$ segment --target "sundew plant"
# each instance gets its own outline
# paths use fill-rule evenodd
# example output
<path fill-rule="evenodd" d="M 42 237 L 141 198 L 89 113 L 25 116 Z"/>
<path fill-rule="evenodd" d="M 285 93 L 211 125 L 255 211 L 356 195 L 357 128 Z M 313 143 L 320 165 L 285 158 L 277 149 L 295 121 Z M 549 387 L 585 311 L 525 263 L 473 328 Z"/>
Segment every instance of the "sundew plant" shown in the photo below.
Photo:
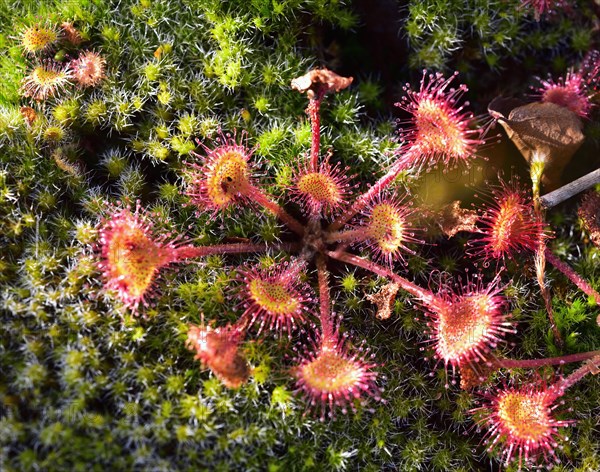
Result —
<path fill-rule="evenodd" d="M 207 470 L 600 471 L 600 180 L 599 139 L 600 47 L 597 29 L 600 10 L 595 1 L 347 1 L 77 0 L 66 2 L 20 0 L 0 4 L 0 430 L 0 469 L 8 471 L 119 470 Z"/>

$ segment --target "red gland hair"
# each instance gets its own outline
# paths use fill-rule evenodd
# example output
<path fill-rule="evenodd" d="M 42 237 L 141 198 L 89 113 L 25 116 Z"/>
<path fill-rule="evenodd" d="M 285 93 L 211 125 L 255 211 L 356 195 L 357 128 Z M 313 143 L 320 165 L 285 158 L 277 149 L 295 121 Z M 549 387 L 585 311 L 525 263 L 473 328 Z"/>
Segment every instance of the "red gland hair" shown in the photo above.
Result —
<path fill-rule="evenodd" d="M 73 80 L 81 87 L 93 87 L 98 85 L 105 77 L 105 70 L 106 62 L 104 58 L 97 53 L 92 51 L 84 51 L 77 59 L 70 61 L 70 67 L 72 71 Z"/>
<path fill-rule="evenodd" d="M 30 97 L 37 101 L 45 100 L 56 95 L 60 91 L 70 84 L 72 76 L 72 72 L 68 66 L 64 68 L 60 65 L 51 61 L 46 61 L 37 65 L 33 69 L 22 81 L 20 92 L 23 97 Z"/>
<path fill-rule="evenodd" d="M 214 328 L 207 326 L 190 325 L 187 336 L 186 344 L 189 349 L 196 352 L 195 358 L 200 360 L 204 366 L 208 367 L 216 377 L 220 379 L 227 388 L 238 388 L 248 380 L 250 375 L 250 367 L 246 359 L 239 351 L 239 346 L 243 336 L 243 332 L 234 326 L 228 325 L 224 327 Z"/>
<path fill-rule="evenodd" d="M 300 204 L 309 215 L 328 215 L 339 209 L 343 205 L 347 203 L 347 199 L 349 192 L 349 182 L 350 178 L 344 173 L 347 169 L 342 170 L 338 164 L 333 167 L 326 161 L 321 163 L 317 171 L 312 170 L 308 165 L 299 170 L 295 178 L 295 182 L 293 190 L 293 199 Z"/>
<path fill-rule="evenodd" d="M 513 332 L 512 325 L 507 319 L 503 312 L 504 298 L 499 295 L 501 288 L 497 287 L 499 276 L 485 288 L 471 282 L 456 293 L 449 290 L 438 295 L 427 303 L 431 341 L 435 349 L 436 357 L 443 361 L 446 366 L 451 365 L 453 369 L 465 364 L 469 365 L 475 362 L 488 360 L 489 353 L 502 339 L 506 333 Z"/>
<path fill-rule="evenodd" d="M 473 254 L 481 256 L 485 259 L 500 259 L 513 254 L 522 250 L 535 251 L 541 239 L 548 236 L 544 233 L 543 223 L 536 218 L 531 198 L 515 184 L 503 184 L 498 188 L 492 190 L 490 202 L 479 217 L 479 222 L 481 226 L 479 230 L 480 237 L 472 239 L 469 244 L 474 246 Z"/>
<path fill-rule="evenodd" d="M 248 197 L 254 188 L 251 182 L 250 167 L 249 160 L 255 151 L 236 141 L 236 135 L 221 135 L 217 140 L 218 145 L 212 149 L 203 145 L 202 146 L 206 154 L 205 158 L 193 152 L 191 154 L 203 161 L 200 165 L 192 163 L 188 164 L 190 168 L 190 184 L 186 193 L 191 199 L 192 203 L 196 205 L 202 210 L 208 210 L 214 213 L 223 210 Z M 241 136 L 246 137 L 245 133 Z"/>
<path fill-rule="evenodd" d="M 302 263 L 294 262 L 290 264 L 284 263 L 268 270 L 256 268 L 243 269 L 240 273 L 240 277 L 244 284 L 243 293 L 244 301 L 242 305 L 245 309 L 244 316 L 249 318 L 251 323 L 259 322 L 259 333 L 264 329 L 279 331 L 287 331 L 289 335 L 294 328 L 306 321 L 306 313 L 307 305 L 311 300 L 308 294 L 308 285 L 298 281 L 299 274 L 303 267 Z"/>
<path fill-rule="evenodd" d="M 406 94 L 396 106 L 411 114 L 410 122 L 411 126 L 408 130 L 401 133 L 401 137 L 407 141 L 407 147 L 403 147 L 404 157 L 407 161 L 406 167 L 418 170 L 422 167 L 429 167 L 441 162 L 447 165 L 463 162 L 467 163 L 474 156 L 477 146 L 484 143 L 481 129 L 471 129 L 473 114 L 463 111 L 468 102 L 459 106 L 458 102 L 468 89 L 465 85 L 461 84 L 458 88 L 449 88 L 451 82 L 456 77 L 456 73 L 446 80 L 441 73 L 428 74 L 424 70 L 419 91 L 413 91 L 408 84 L 404 88 Z"/>
<path fill-rule="evenodd" d="M 544 385 L 537 385 L 530 384 L 518 387 L 505 387 L 493 395 L 489 394 L 484 394 L 488 404 L 471 411 L 483 415 L 482 419 L 477 422 L 482 426 L 487 427 L 486 437 L 489 451 L 498 451 L 502 459 L 507 467 L 516 457 L 520 469 L 523 464 L 530 465 L 542 456 L 546 464 L 552 460 L 558 462 L 555 455 L 555 450 L 558 445 L 556 440 L 560 437 L 559 428 L 571 425 L 572 421 L 557 420 L 554 416 L 554 411 L 556 407 L 557 393 Z"/>
<path fill-rule="evenodd" d="M 140 304 L 147 304 L 146 299 L 161 268 L 177 260 L 176 248 L 173 242 L 166 242 L 167 235 L 156 238 L 152 235 L 152 226 L 141 213 L 139 204 L 134 214 L 128 209 L 121 209 L 116 211 L 108 218 L 103 221 L 99 233 L 99 240 L 101 256 L 99 267 L 103 273 L 106 289 L 116 291 L 117 297 L 127 306 L 135 311 Z"/>
<path fill-rule="evenodd" d="M 319 413 L 322 421 L 327 414 L 331 418 L 336 407 L 340 407 L 345 414 L 349 405 L 354 411 L 354 401 L 364 402 L 363 395 L 370 395 L 380 400 L 380 391 L 374 382 L 378 374 L 373 370 L 377 365 L 366 360 L 363 352 L 353 353 L 346 347 L 346 337 L 335 334 L 333 336 L 319 339 L 311 348 L 307 348 L 300 360 L 299 364 L 291 371 L 297 380 L 297 390 L 307 397 L 312 409 Z"/>

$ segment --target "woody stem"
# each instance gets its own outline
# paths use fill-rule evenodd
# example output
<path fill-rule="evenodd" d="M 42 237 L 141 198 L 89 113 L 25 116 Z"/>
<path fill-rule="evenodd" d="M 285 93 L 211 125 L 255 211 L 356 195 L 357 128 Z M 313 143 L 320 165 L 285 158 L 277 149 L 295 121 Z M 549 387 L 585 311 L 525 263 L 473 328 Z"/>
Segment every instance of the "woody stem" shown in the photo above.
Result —
<path fill-rule="evenodd" d="M 600 168 L 582 177 L 541 197 L 540 200 L 542 207 L 546 208 L 550 208 L 555 206 L 577 194 L 582 192 L 592 186 L 600 183 Z"/>
<path fill-rule="evenodd" d="M 277 217 L 293 231 L 300 236 L 304 236 L 304 226 L 277 203 L 259 189 L 255 187 L 252 187 L 247 194 L 250 199 Z"/>
<path fill-rule="evenodd" d="M 401 276 L 395 274 L 392 270 L 368 260 L 343 251 L 327 251 L 326 254 L 330 257 L 355 266 L 362 268 L 382 277 L 389 279 L 396 283 L 404 290 L 408 292 L 426 304 L 430 305 L 439 299 L 438 297 L 430 291 L 419 286 Z"/>
<path fill-rule="evenodd" d="M 581 290 L 596 301 L 596 304 L 600 306 L 600 294 L 584 279 L 578 274 L 567 264 L 554 255 L 548 248 L 546 248 L 545 255 L 547 260 L 557 269 L 561 272 Z"/>
<path fill-rule="evenodd" d="M 318 274 L 319 292 L 320 318 L 323 338 L 327 339 L 332 337 L 334 332 L 333 322 L 331 318 L 331 304 L 329 286 L 329 274 L 326 267 L 326 264 L 324 256 L 320 254 L 317 257 L 316 262 Z"/>

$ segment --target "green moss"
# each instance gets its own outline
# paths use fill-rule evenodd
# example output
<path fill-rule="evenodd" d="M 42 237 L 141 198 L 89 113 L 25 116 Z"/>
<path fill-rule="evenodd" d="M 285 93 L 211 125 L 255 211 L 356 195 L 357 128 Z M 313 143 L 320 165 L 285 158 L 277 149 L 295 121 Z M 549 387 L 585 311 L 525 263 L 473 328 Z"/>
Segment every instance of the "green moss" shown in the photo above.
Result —
<path fill-rule="evenodd" d="M 197 244 L 288 241 L 291 235 L 274 216 L 258 215 L 251 203 L 239 211 L 214 216 L 187 205 L 185 168 L 191 152 L 205 153 L 198 141 L 211 148 L 220 133 L 247 132 L 249 147 L 258 146 L 252 161 L 258 181 L 267 183 L 266 191 L 297 217 L 302 212 L 288 199 L 297 169 L 311 147 L 311 130 L 305 114 L 306 99 L 289 87 L 291 80 L 317 64 L 344 71 L 360 48 L 353 43 L 366 23 L 357 3 L 323 0 L 244 1 L 80 0 L 66 2 L 21 0 L 0 5 L 0 159 L 0 462 L 5 470 L 323 470 L 483 470 L 488 464 L 470 413 L 475 396 L 460 389 L 431 358 L 425 316 L 406 292 L 397 292 L 390 320 L 379 320 L 365 295 L 376 293 L 388 281 L 331 262 L 334 311 L 342 316 L 341 328 L 372 351 L 385 401 L 352 402 L 355 410 L 320 421 L 297 391 L 290 371 L 318 321 L 318 298 L 313 295 L 307 328 L 288 337 L 258 336 L 254 325 L 242 347 L 253 371 L 249 383 L 231 391 L 184 346 L 189 323 L 222 326 L 240 318 L 238 265 L 270 265 L 287 257 L 277 251 L 261 256 L 216 255 L 161 271 L 148 306 L 136 317 L 111 293 L 103 291 L 98 259 L 98 223 L 118 202 L 133 207 L 138 199 L 151 213 L 158 235 L 182 234 Z M 385 172 L 399 144 L 389 106 L 405 81 L 416 84 L 409 67 L 459 68 L 476 87 L 470 98 L 477 113 L 485 111 L 490 90 L 503 90 L 506 66 L 516 57 L 532 69 L 541 62 L 558 75 L 596 43 L 589 9 L 579 1 L 571 17 L 547 17 L 538 24 L 516 1 L 403 1 L 403 22 L 393 26 L 410 49 L 386 68 L 400 71 L 403 80 L 385 84 L 371 57 L 347 72 L 355 77 L 353 88 L 323 99 L 323 153 L 330 149 L 361 190 Z M 597 307 L 557 272 L 548 269 L 557 324 L 565 343 L 555 341 L 529 265 L 519 261 L 507 267 L 505 292 L 519 330 L 496 354 L 518 358 L 565 354 L 600 348 Z M 80 46 L 61 42 L 46 55 L 64 63 L 84 49 L 98 51 L 107 61 L 106 78 L 94 88 L 67 87 L 53 99 L 38 103 L 19 96 L 21 81 L 38 59 L 23 55 L 18 28 L 43 18 L 55 25 L 70 20 L 85 40 Z M 598 378 L 589 378 L 568 393 L 566 416 L 581 419 L 567 433 L 575 439 L 558 452 L 567 470 L 598 470 Z M 430 237 L 424 225 L 417 234 L 429 243 L 407 258 L 405 277 L 437 290 L 438 269 L 458 274 L 472 266 L 461 241 Z M 548 211 L 548 221 L 557 234 L 550 248 L 598 288 L 598 251 L 584 241 L 585 233 L 570 208 Z M 20 110 L 25 104 L 34 108 L 38 118 L 30 125 Z M 586 124 L 588 140 L 599 134 L 595 114 Z M 301 277 L 316 289 L 314 265 L 308 265 Z M 408 171 L 399 180 L 409 188 L 413 179 Z M 486 280 L 494 267 L 480 267 Z"/>

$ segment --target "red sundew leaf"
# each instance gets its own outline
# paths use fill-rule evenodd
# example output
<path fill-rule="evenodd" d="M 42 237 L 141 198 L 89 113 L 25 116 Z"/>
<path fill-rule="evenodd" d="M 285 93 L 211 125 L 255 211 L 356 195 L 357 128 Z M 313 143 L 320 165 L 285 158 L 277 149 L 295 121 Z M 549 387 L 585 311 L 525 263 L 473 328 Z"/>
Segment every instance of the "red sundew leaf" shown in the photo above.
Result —
<path fill-rule="evenodd" d="M 346 346 L 347 338 L 336 333 L 330 338 L 322 338 L 318 340 L 311 346 L 305 346 L 305 351 L 298 360 L 298 365 L 291 370 L 297 381 L 297 391 L 307 397 L 312 410 L 319 412 L 323 421 L 326 415 L 332 417 L 335 406 L 340 406 L 345 414 L 348 406 L 354 410 L 354 401 L 363 402 L 365 394 L 381 400 L 381 392 L 375 383 L 377 372 L 373 369 L 378 365 L 368 361 L 365 357 L 365 352 L 361 349 L 350 349 Z"/>
<path fill-rule="evenodd" d="M 264 270 L 257 267 L 239 269 L 239 279 L 243 282 L 244 286 L 241 292 L 242 301 L 241 305 L 245 308 L 244 316 L 249 318 L 249 323 L 259 323 L 259 333 L 264 329 L 287 333 L 290 337 L 293 329 L 306 322 L 307 314 L 307 306 L 311 301 L 308 284 L 299 281 L 299 276 L 304 266 L 302 262 L 295 261 L 290 264 L 282 263 L 268 270 Z"/>
<path fill-rule="evenodd" d="M 168 241 L 169 235 L 154 236 L 152 224 L 138 205 L 134 214 L 127 208 L 117 209 L 101 223 L 99 234 L 99 249 L 101 256 L 99 267 L 103 273 L 105 286 L 109 290 L 115 290 L 118 298 L 135 312 L 140 303 L 144 305 L 147 296 L 151 290 L 158 274 L 161 269 L 177 260 L 175 241 Z"/>
<path fill-rule="evenodd" d="M 64 36 L 65 40 L 75 46 L 77 46 L 83 42 L 83 39 L 79 31 L 75 28 L 73 24 L 69 22 L 64 22 L 60 25 Z"/>
<path fill-rule="evenodd" d="M 480 361 L 485 362 L 489 360 L 491 350 L 501 343 L 506 334 L 514 332 L 512 325 L 504 311 L 505 299 L 500 294 L 502 288 L 498 286 L 499 276 L 491 283 L 485 287 L 480 282 L 474 283 L 468 283 L 456 292 L 452 290 L 442 290 L 436 298 L 426 306 L 429 319 L 428 325 L 430 331 L 429 335 L 437 357 L 446 366 L 450 365 L 453 369 L 460 368 L 464 365 Z"/>
<path fill-rule="evenodd" d="M 404 261 L 404 254 L 415 254 L 407 245 L 411 243 L 418 243 L 422 242 L 414 237 L 414 229 L 409 221 L 415 212 L 401 198 L 380 196 L 368 205 L 362 213 L 364 217 L 363 222 L 364 232 L 367 237 L 366 245 L 372 252 L 374 258 L 384 261 L 391 266 L 396 261 Z"/>
<path fill-rule="evenodd" d="M 72 82 L 72 71 L 68 65 L 64 68 L 61 64 L 47 60 L 35 66 L 31 72 L 23 78 L 20 90 L 20 94 L 24 97 L 30 97 L 37 101 L 42 101 L 55 96 Z"/>
<path fill-rule="evenodd" d="M 408 84 L 404 87 L 405 95 L 396 106 L 411 114 L 411 119 L 407 122 L 409 126 L 400 133 L 402 139 L 406 141 L 406 145 L 401 147 L 403 154 L 399 159 L 405 159 L 404 168 L 419 170 L 437 165 L 440 162 L 447 166 L 451 166 L 461 163 L 468 164 L 475 155 L 478 146 L 485 143 L 483 136 L 485 130 L 474 125 L 474 118 L 472 113 L 465 111 L 468 102 L 460 103 L 462 97 L 468 90 L 467 85 L 461 84 L 455 88 L 450 86 L 457 73 L 446 79 L 441 73 L 429 74 L 425 70 L 418 90 L 413 90 Z"/>
<path fill-rule="evenodd" d="M 327 159 L 320 164 L 318 169 L 314 170 L 308 165 L 302 165 L 296 172 L 294 185 L 292 189 L 292 200 L 300 204 L 305 212 L 309 215 L 330 215 L 347 203 L 351 187 L 349 184 L 351 177 L 347 175 L 347 169 L 342 168 L 339 164 L 331 166 Z"/>
<path fill-rule="evenodd" d="M 47 21 L 42 23 L 37 23 L 22 29 L 19 34 L 20 44 L 27 54 L 32 56 L 38 54 L 48 52 L 61 38 L 61 31 Z"/>
<path fill-rule="evenodd" d="M 534 17 L 536 21 L 540 21 L 540 19 L 543 14 L 553 12 L 555 8 L 559 7 L 563 7 L 565 3 L 563 0 L 522 0 L 522 4 L 533 9 L 534 13 Z"/>
<path fill-rule="evenodd" d="M 200 211 L 211 211 L 213 215 L 225 209 L 248 199 L 248 194 L 253 189 L 251 172 L 253 168 L 249 162 L 255 149 L 249 149 L 245 144 L 246 135 L 242 133 L 241 142 L 238 142 L 235 136 L 221 134 L 212 148 L 202 145 L 205 156 L 192 152 L 193 156 L 199 159 L 200 163 L 188 163 L 189 184 L 185 194 L 190 197 L 192 203 L 198 207 Z"/>
<path fill-rule="evenodd" d="M 415 254 L 409 246 L 411 244 L 424 242 L 414 237 L 418 229 L 413 226 L 413 222 L 416 218 L 416 213 L 405 200 L 395 195 L 387 196 L 380 194 L 371 200 L 361 212 L 356 224 L 351 226 L 344 231 L 330 233 L 328 241 L 348 242 L 349 244 L 362 246 L 371 253 L 372 257 L 386 263 L 391 267 L 394 263 L 399 261 L 405 264 L 405 254 Z"/>
<path fill-rule="evenodd" d="M 543 222 L 539 221 L 535 214 L 531 197 L 513 181 L 509 183 L 502 183 L 498 188 L 492 188 L 489 202 L 480 208 L 481 214 L 477 217 L 481 227 L 476 231 L 480 236 L 472 238 L 468 243 L 473 249 L 469 252 L 473 255 L 481 257 L 485 260 L 492 259 L 503 259 L 523 250 L 534 252 L 542 238 L 549 238 L 548 234 L 544 232 Z"/>
<path fill-rule="evenodd" d="M 553 389 L 543 384 L 528 384 L 523 386 L 515 387 L 505 386 L 496 392 L 483 394 L 487 401 L 484 406 L 474 409 L 471 413 L 482 413 L 483 417 L 477 422 L 488 429 L 486 436 L 489 451 L 496 451 L 507 466 L 517 458 L 519 469 L 524 465 L 531 465 L 542 457 L 547 464 L 552 460 L 557 461 L 555 450 L 557 446 L 557 440 L 560 436 L 559 428 L 571 425 L 574 421 L 566 420 L 556 420 L 554 412 L 558 395 Z"/>
<path fill-rule="evenodd" d="M 70 66 L 73 80 L 81 87 L 94 87 L 101 83 L 105 76 L 106 60 L 96 52 L 90 51 L 85 51 L 78 56 L 78 58 L 71 61 Z"/>

